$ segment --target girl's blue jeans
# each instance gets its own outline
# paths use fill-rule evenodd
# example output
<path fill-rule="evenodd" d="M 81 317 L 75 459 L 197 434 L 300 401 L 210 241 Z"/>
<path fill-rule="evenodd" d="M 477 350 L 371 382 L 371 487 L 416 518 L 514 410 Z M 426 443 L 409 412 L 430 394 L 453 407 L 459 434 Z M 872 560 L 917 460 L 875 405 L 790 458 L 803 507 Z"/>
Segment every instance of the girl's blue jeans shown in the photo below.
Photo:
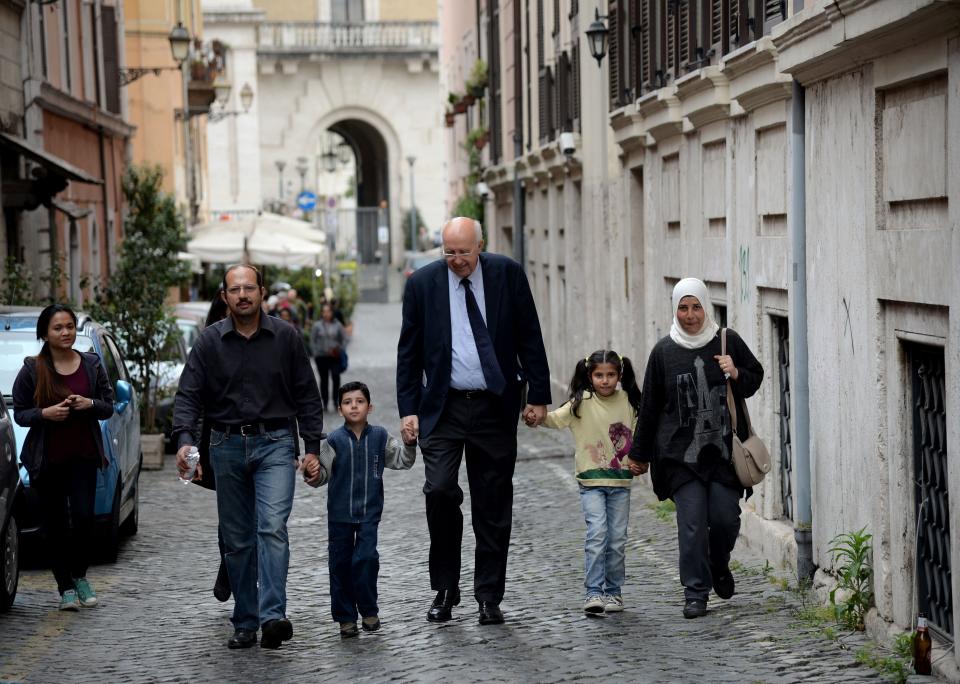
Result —
<path fill-rule="evenodd" d="M 580 484 L 580 497 L 586 525 L 585 556 L 585 598 L 606 595 L 619 596 L 625 579 L 625 554 L 630 504 L 630 487 L 587 487 Z"/>

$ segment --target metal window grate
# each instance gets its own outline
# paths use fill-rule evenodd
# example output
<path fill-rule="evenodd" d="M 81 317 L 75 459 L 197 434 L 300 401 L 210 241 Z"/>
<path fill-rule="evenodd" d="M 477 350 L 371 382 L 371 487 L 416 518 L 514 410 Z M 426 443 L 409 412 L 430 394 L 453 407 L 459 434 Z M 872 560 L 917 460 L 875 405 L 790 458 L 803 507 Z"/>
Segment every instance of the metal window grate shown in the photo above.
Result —
<path fill-rule="evenodd" d="M 774 317 L 774 325 L 777 337 L 777 352 L 779 375 L 779 438 L 781 501 L 784 517 L 793 521 L 792 460 L 792 437 L 790 425 L 791 411 L 791 396 L 790 373 L 789 326 L 787 317 Z"/>
<path fill-rule="evenodd" d="M 906 346 L 912 382 L 914 464 L 917 510 L 917 584 L 918 610 L 925 614 L 931 627 L 940 635 L 952 639 L 953 619 L 952 606 L 947 449 L 946 436 L 945 369 L 943 348 L 911 344 Z"/>

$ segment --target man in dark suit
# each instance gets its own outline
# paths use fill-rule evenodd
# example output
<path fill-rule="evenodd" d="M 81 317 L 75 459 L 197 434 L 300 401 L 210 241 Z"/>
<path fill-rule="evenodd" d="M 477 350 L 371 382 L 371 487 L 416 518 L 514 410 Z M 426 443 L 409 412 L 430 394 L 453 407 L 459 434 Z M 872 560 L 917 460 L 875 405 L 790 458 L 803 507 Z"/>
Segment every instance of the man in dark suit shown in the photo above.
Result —
<path fill-rule="evenodd" d="M 461 459 L 465 452 L 476 543 L 474 590 L 481 624 L 503 623 L 501 610 L 512 521 L 512 481 L 517 451 L 517 426 L 525 385 L 528 403 L 523 410 L 524 417 L 542 420 L 551 401 L 548 366 L 537 313 L 527 279 L 520 265 L 505 256 L 484 253 L 480 223 L 470 218 L 453 218 L 443 227 L 443 259 L 417 270 L 408 280 L 403 297 L 403 322 L 398 346 L 397 389 L 402 431 L 407 439 L 418 435 L 425 468 L 426 511 L 431 540 L 429 563 L 432 589 L 438 592 L 426 618 L 437 623 L 451 619 L 452 607 L 460 602 L 459 581 L 463 519 L 460 507 L 464 497 L 457 481 Z"/>

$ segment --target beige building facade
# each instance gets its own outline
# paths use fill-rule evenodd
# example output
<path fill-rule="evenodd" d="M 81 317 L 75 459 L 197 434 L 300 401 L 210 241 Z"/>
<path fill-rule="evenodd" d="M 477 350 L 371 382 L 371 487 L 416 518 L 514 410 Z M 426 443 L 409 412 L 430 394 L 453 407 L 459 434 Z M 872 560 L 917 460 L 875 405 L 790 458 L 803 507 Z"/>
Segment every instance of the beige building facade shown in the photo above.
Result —
<path fill-rule="evenodd" d="M 670 329 L 670 289 L 683 276 L 706 280 L 719 320 L 741 333 L 766 368 L 765 384 L 749 404 L 755 426 L 771 447 L 775 468 L 743 507 L 742 543 L 758 546 L 779 566 L 796 567 L 807 540 L 818 581 L 829 584 L 834 536 L 864 528 L 873 535 L 876 606 L 869 625 L 875 632 L 912 626 L 919 608 L 932 618 L 941 654 L 958 631 L 960 549 L 949 532 L 960 528 L 960 430 L 955 407 L 960 406 L 960 182 L 960 5 L 926 0 L 807 0 L 786 2 L 629 0 L 537 2 L 482 2 L 485 19 L 496 16 L 497 28 L 484 34 L 499 64 L 501 123 L 490 130 L 500 143 L 484 151 L 484 179 L 493 191 L 485 207 L 491 249 L 522 258 L 538 303 L 557 389 L 566 385 L 577 357 L 606 346 L 633 358 L 641 372 L 652 345 Z M 591 57 L 584 32 L 597 11 L 608 18 L 609 48 L 600 65 Z M 956 679 L 957 655 L 939 660 L 945 674 Z M 809 401 L 796 397 L 809 385 Z"/>

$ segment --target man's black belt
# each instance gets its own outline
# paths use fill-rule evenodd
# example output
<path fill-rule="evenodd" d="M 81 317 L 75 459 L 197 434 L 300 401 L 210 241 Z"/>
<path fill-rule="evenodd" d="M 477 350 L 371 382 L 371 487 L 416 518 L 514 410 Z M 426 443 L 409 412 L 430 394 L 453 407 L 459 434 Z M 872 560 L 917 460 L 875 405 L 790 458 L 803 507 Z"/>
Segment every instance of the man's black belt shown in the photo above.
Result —
<path fill-rule="evenodd" d="M 468 400 L 477 399 L 484 397 L 492 397 L 497 396 L 485 389 L 472 389 L 466 390 L 450 388 L 448 393 L 452 396 L 468 399 Z"/>
<path fill-rule="evenodd" d="M 228 424 L 216 422 L 211 422 L 211 428 L 219 432 L 238 434 L 245 436 L 252 436 L 270 431 L 290 428 L 290 418 L 274 418 L 261 421 L 244 424 Z"/>

